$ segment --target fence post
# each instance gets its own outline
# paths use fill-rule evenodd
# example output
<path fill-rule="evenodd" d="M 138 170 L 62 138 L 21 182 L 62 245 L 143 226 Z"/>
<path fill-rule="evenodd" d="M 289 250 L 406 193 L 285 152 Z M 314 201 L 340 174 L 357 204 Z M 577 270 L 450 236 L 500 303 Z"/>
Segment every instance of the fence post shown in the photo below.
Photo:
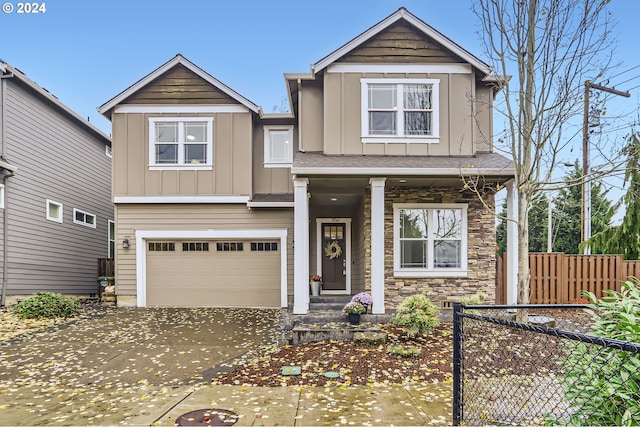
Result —
<path fill-rule="evenodd" d="M 458 302 L 454 302 L 453 311 L 453 426 L 460 426 L 462 421 L 462 380 L 461 376 L 462 370 L 462 344 L 463 340 L 462 335 L 462 323 L 463 319 L 460 315 L 462 312 L 462 303 Z"/>

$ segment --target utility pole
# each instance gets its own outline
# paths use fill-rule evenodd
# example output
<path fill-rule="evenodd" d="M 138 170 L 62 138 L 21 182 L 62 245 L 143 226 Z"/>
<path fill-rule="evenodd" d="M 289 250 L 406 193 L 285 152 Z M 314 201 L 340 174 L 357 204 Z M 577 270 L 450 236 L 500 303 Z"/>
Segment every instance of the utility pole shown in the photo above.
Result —
<path fill-rule="evenodd" d="M 630 97 L 629 92 L 624 92 L 593 83 L 587 79 L 584 84 L 585 88 L 584 103 L 583 130 L 583 165 L 582 188 L 582 241 L 586 241 L 590 239 L 591 235 L 591 181 L 588 177 L 590 165 L 589 128 L 589 100 L 591 88 L 602 91 L 626 97 Z M 590 255 L 590 248 L 586 247 L 583 254 Z"/>

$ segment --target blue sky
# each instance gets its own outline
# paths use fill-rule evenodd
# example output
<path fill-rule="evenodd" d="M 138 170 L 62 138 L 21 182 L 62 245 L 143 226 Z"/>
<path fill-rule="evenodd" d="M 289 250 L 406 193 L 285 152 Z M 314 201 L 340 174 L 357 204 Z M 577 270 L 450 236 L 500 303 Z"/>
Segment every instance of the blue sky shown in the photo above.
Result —
<path fill-rule="evenodd" d="M 45 14 L 16 14 L 17 1 L 10 0 L 15 10 L 11 13 L 0 13 L 0 27 L 3 37 L 0 47 L 0 58 L 23 71 L 34 81 L 54 94 L 65 104 L 109 135 L 111 123 L 97 113 L 96 108 L 177 54 L 181 54 L 268 112 L 281 105 L 286 96 L 283 72 L 309 72 L 309 66 L 403 6 L 420 18 L 477 56 L 483 58 L 483 49 L 477 33 L 479 26 L 477 18 L 470 9 L 470 0 L 324 0 L 320 1 L 268 0 L 155 0 L 47 0 Z M 636 18 L 640 15 L 640 2 L 633 0 L 612 0 L 611 5 L 612 16 L 618 23 L 615 33 L 618 39 L 617 58 L 625 63 L 623 70 L 640 64 L 640 55 L 636 54 L 640 31 Z M 640 84 L 640 67 L 620 77 L 619 81 L 635 76 L 639 77 L 618 88 L 624 90 Z M 623 107 L 624 115 L 637 108 L 639 97 L 637 87 Z"/>

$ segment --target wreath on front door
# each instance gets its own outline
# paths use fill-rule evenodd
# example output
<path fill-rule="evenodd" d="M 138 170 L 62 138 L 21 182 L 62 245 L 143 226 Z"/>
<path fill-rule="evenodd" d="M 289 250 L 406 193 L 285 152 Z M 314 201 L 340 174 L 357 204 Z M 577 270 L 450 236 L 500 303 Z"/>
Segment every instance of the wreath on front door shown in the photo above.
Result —
<path fill-rule="evenodd" d="M 324 249 L 325 255 L 330 259 L 340 258 L 342 251 L 338 241 L 334 241 L 329 243 L 328 243 Z"/>

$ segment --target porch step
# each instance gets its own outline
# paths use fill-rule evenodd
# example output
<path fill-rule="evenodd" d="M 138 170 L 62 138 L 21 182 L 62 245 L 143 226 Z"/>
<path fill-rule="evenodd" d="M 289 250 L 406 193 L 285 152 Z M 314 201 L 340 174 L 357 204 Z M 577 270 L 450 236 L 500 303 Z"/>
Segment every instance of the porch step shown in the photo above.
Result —
<path fill-rule="evenodd" d="M 388 323 L 393 314 L 384 314 L 380 315 L 366 314 L 361 315 L 361 323 L 358 325 L 349 324 L 347 315 L 341 312 L 342 304 L 339 310 L 315 310 L 303 315 L 295 315 L 290 312 L 283 313 L 281 320 L 283 328 L 282 332 L 281 343 L 299 344 L 307 342 L 330 340 L 352 340 L 355 332 L 379 332 L 380 328 L 375 324 L 384 323 Z"/>
<path fill-rule="evenodd" d="M 310 296 L 309 311 L 336 311 L 340 313 L 345 304 L 346 304 L 352 299 L 351 295 L 338 295 L 334 296 Z"/>
<path fill-rule="evenodd" d="M 347 322 L 341 322 L 323 325 L 315 324 L 301 324 L 294 327 L 292 331 L 293 335 L 292 344 L 296 345 L 311 342 L 334 340 L 353 340 L 354 334 L 369 333 L 380 333 L 380 328 L 369 322 L 353 325 Z"/>

